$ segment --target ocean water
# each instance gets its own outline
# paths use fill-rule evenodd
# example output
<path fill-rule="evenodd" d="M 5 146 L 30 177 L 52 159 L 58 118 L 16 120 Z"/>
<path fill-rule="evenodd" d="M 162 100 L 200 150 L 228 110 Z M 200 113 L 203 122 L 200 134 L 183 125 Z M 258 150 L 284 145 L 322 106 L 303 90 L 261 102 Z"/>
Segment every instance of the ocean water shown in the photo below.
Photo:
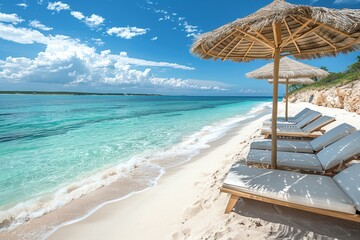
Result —
<path fill-rule="evenodd" d="M 32 218 L 40 216 L 102 186 L 110 183 L 129 173 L 134 168 L 146 163 L 161 173 L 169 167 L 188 160 L 204 148 L 208 147 L 208 143 L 220 137 L 243 120 L 260 112 L 269 105 L 271 98 L 239 97 L 192 97 L 170 96 L 81 96 L 45 95 L 0 95 L 0 229 L 10 229 Z"/>

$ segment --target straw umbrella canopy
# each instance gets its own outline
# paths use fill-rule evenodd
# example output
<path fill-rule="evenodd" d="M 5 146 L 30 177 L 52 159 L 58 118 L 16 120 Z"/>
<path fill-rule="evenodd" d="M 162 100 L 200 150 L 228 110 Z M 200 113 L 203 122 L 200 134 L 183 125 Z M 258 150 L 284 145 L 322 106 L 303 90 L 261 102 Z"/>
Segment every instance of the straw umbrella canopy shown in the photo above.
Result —
<path fill-rule="evenodd" d="M 285 117 L 287 122 L 288 116 L 288 85 L 289 81 L 286 81 L 286 79 L 292 79 L 292 82 L 295 82 L 294 78 L 313 77 L 325 77 L 330 74 L 325 70 L 308 65 L 292 59 L 288 57 L 281 57 L 279 65 L 279 78 L 285 79 L 286 91 L 286 98 Z M 274 63 L 272 62 L 261 67 L 253 71 L 246 74 L 247 77 L 252 78 L 261 79 L 274 78 Z"/>
<path fill-rule="evenodd" d="M 315 83 L 316 82 L 312 79 L 308 78 L 301 78 L 297 79 L 279 79 L 278 83 L 281 84 L 289 84 L 287 85 L 302 84 L 307 85 Z M 268 79 L 268 82 L 272 84 L 273 83 L 273 79 Z"/>
<path fill-rule="evenodd" d="M 326 56 L 334 56 L 342 52 L 349 52 L 360 48 L 359 44 L 360 30 L 360 10 L 354 10 L 344 9 L 340 10 L 318 7 L 288 4 L 283 0 L 275 0 L 275 1 L 247 17 L 238 19 L 210 32 L 200 35 L 191 47 L 191 52 L 203 59 L 215 59 L 230 60 L 238 62 L 250 61 L 257 59 L 274 59 L 274 71 L 272 123 L 272 168 L 276 168 L 277 152 L 277 132 L 276 130 L 277 116 L 278 78 L 279 62 L 281 56 L 292 55 L 296 58 L 305 59 Z"/>
<path fill-rule="evenodd" d="M 307 85 L 315 83 L 315 81 L 309 78 L 300 78 L 296 79 L 279 79 L 278 83 L 281 84 L 286 84 L 286 88 L 285 103 L 285 119 L 287 122 L 288 118 L 288 107 L 289 89 L 289 85 L 300 84 Z M 268 79 L 268 82 L 272 84 L 273 83 L 273 79 Z"/>

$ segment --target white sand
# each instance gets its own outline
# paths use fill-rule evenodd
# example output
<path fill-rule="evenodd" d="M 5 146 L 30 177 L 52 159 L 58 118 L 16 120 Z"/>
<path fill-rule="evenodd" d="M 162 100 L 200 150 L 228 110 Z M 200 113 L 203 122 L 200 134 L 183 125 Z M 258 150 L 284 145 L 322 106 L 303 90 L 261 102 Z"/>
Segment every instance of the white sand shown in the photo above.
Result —
<path fill-rule="evenodd" d="M 239 201 L 235 207 L 235 211 L 230 214 L 223 213 L 228 200 L 228 195 L 219 192 L 222 180 L 230 167 L 234 162 L 244 158 L 248 151 L 249 144 L 254 137 L 259 137 L 259 129 L 265 119 L 270 117 L 265 116 L 213 143 L 211 147 L 189 162 L 168 170 L 156 186 L 146 191 L 134 195 L 124 200 L 104 206 L 83 221 L 63 227 L 50 236 L 50 239 L 275 239 L 284 238 L 307 239 L 329 237 L 324 239 L 360 239 L 359 224 L 335 219 L 301 211 L 248 200 Z M 340 109 L 330 109 L 303 103 L 291 104 L 290 115 L 295 113 L 306 107 L 318 110 L 325 114 L 337 117 L 337 122 L 331 124 L 327 129 L 344 122 L 351 124 L 360 129 L 360 116 Z M 281 104 L 278 109 L 284 109 Z"/>

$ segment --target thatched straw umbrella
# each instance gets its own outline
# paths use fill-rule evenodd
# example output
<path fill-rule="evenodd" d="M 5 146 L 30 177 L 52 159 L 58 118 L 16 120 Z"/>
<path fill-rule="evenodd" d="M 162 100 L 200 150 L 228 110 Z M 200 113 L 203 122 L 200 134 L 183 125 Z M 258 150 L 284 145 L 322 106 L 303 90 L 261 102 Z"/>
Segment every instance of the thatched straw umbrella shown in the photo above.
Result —
<path fill-rule="evenodd" d="M 295 78 L 312 77 L 325 77 L 330 74 L 325 70 L 308 65 L 294 60 L 287 57 L 281 57 L 279 65 L 279 78 L 285 79 L 286 89 L 286 100 L 285 117 L 287 122 L 288 116 L 288 85 L 286 79 L 293 78 L 292 82 L 296 82 Z M 253 71 L 246 74 L 247 77 L 252 78 L 261 79 L 274 78 L 274 63 L 272 62 L 261 67 Z"/>
<path fill-rule="evenodd" d="M 315 81 L 309 78 L 300 78 L 296 79 L 279 79 L 278 83 L 281 84 L 286 84 L 286 88 L 285 103 L 285 119 L 287 122 L 288 118 L 288 107 L 289 89 L 289 85 L 300 84 L 307 85 L 315 83 Z M 269 84 L 270 83 L 273 83 L 273 79 L 268 79 Z"/>
<path fill-rule="evenodd" d="M 254 13 L 244 18 L 238 19 L 219 28 L 199 36 L 192 46 L 191 51 L 196 55 L 204 59 L 215 59 L 230 60 L 238 62 L 249 61 L 256 59 L 274 59 L 274 71 L 272 125 L 272 168 L 276 168 L 277 152 L 277 117 L 278 75 L 280 56 L 292 55 L 298 58 L 312 58 L 326 56 L 334 56 L 342 52 L 349 52 L 360 48 L 359 44 L 360 30 L 360 10 L 354 10 L 344 9 L 340 10 L 324 8 L 289 4 L 282 0 L 275 0 L 275 1 Z"/>

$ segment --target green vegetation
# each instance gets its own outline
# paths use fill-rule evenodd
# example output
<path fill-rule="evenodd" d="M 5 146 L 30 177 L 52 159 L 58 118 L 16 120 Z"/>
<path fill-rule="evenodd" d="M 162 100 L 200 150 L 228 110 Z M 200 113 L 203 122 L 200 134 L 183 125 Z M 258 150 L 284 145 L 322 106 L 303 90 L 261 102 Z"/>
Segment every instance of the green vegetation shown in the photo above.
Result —
<path fill-rule="evenodd" d="M 295 85 L 291 86 L 290 90 L 290 94 L 294 94 L 301 91 L 307 90 L 322 89 L 331 87 L 336 86 L 340 86 L 344 85 L 353 81 L 360 80 L 360 56 L 357 57 L 357 62 L 349 66 L 348 67 L 344 72 L 334 73 L 330 73 L 330 75 L 322 79 L 318 80 L 314 83 L 310 85 Z M 321 68 L 325 68 L 327 67 L 323 67 Z"/>
<path fill-rule="evenodd" d="M 0 91 L 0 94 L 23 94 L 42 95 L 101 95 L 101 96 L 105 95 L 114 96 L 112 95 L 129 96 L 161 96 L 158 94 L 145 94 L 125 93 L 101 93 L 81 92 L 58 92 L 38 91 Z"/>

